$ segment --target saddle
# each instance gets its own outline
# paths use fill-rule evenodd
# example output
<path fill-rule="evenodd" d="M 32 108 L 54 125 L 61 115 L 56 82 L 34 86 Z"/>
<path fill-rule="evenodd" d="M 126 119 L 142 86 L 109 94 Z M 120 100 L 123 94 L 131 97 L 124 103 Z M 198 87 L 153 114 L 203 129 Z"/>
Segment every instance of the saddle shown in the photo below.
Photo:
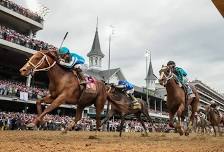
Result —
<path fill-rule="evenodd" d="M 97 89 L 96 84 L 96 79 L 90 76 L 86 76 L 85 78 L 86 82 L 86 86 L 85 91 L 92 93 L 96 93 Z"/>
<path fill-rule="evenodd" d="M 88 100 L 89 96 L 96 97 L 97 95 L 97 88 L 96 81 L 97 83 L 96 79 L 90 76 L 86 76 L 85 79 L 86 79 L 86 83 L 85 86 L 83 85 L 82 84 L 83 88 L 81 88 L 82 93 L 81 94 L 80 99 L 79 97 L 79 102 L 81 102 L 87 100 Z"/>

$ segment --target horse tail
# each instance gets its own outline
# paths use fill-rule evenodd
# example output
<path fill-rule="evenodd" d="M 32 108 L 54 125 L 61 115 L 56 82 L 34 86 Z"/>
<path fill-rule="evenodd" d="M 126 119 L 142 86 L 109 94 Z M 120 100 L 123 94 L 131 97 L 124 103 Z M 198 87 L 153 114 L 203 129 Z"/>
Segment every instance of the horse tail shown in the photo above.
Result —
<path fill-rule="evenodd" d="M 153 123 L 154 125 L 153 120 L 150 116 L 148 111 L 149 107 L 148 109 L 148 104 L 145 104 L 147 103 L 142 100 L 143 99 L 137 98 L 140 103 L 141 103 L 142 107 L 142 112 L 145 116 L 147 118 L 148 122 L 150 122 L 152 126 L 154 126 Z"/>

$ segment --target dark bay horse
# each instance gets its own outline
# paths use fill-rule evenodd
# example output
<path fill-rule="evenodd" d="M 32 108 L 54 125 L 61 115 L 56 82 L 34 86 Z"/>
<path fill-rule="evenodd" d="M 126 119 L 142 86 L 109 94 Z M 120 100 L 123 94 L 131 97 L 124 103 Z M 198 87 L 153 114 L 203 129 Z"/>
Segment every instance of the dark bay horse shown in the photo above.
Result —
<path fill-rule="evenodd" d="M 208 121 L 212 124 L 210 125 L 214 128 L 213 129 L 216 137 L 216 127 L 215 129 L 216 125 L 218 128 L 218 132 L 221 137 L 222 134 L 220 128 L 221 123 L 223 123 L 224 125 L 223 120 L 223 118 L 216 112 L 214 108 L 213 108 L 209 105 L 204 109 L 206 109 L 206 113 Z"/>
<path fill-rule="evenodd" d="M 108 102 L 111 103 L 111 108 L 106 116 L 104 120 L 102 120 L 102 125 L 108 121 L 114 114 L 116 114 L 120 115 L 121 120 L 120 129 L 120 133 L 119 135 L 121 136 L 125 119 L 126 116 L 132 114 L 134 114 L 138 119 L 142 125 L 145 131 L 146 136 L 147 134 L 147 130 L 143 120 L 142 121 L 141 114 L 142 114 L 147 118 L 148 122 L 151 122 L 152 124 L 152 120 L 148 112 L 148 108 L 146 104 L 143 100 L 139 99 L 136 99 L 140 102 L 141 106 L 141 109 L 133 109 L 130 105 L 131 101 L 130 101 L 131 99 L 125 95 L 125 93 L 120 90 L 122 89 L 117 88 L 113 85 L 107 85 L 108 89 L 107 90 L 108 97 L 107 98 Z"/>
<path fill-rule="evenodd" d="M 77 105 L 76 113 L 74 122 L 67 127 L 64 132 L 72 128 L 80 120 L 82 116 L 82 112 L 84 108 L 93 104 L 96 108 L 96 122 L 97 122 L 96 126 L 98 131 L 100 124 L 100 114 L 102 111 L 107 97 L 106 90 L 104 83 L 100 81 L 96 81 L 95 84 L 97 89 L 95 94 L 82 94 L 82 92 L 77 75 L 73 72 L 63 68 L 57 64 L 57 53 L 54 51 L 36 51 L 29 60 L 20 70 L 21 75 L 24 76 L 40 71 L 47 71 L 48 76 L 49 80 L 49 94 L 42 99 L 36 101 L 38 117 L 34 121 L 30 126 L 34 126 L 39 125 L 45 115 L 61 105 L 62 104 L 68 104 Z M 42 112 L 41 103 L 51 104 Z"/>
<path fill-rule="evenodd" d="M 160 75 L 159 83 L 164 86 L 165 86 L 167 93 L 167 106 L 169 113 L 169 119 L 170 123 L 169 123 L 171 127 L 174 127 L 173 122 L 174 115 L 177 114 L 178 119 L 178 123 L 176 126 L 176 128 L 180 135 L 183 135 L 184 131 L 182 127 L 182 123 L 185 117 L 185 110 L 188 109 L 188 103 L 186 106 L 187 101 L 186 100 L 186 95 L 184 89 L 181 88 L 177 82 L 175 78 L 175 74 L 173 72 L 170 67 L 166 66 L 162 66 L 161 70 L 159 71 Z M 199 111 L 198 110 L 199 100 L 199 96 L 196 90 L 193 86 L 191 86 L 194 94 L 195 94 L 195 96 L 190 104 L 192 112 L 190 118 L 190 126 L 191 128 L 194 120 L 195 112 Z M 185 135 L 189 135 L 189 129 L 190 131 L 189 125 L 186 131 L 185 130 Z"/>

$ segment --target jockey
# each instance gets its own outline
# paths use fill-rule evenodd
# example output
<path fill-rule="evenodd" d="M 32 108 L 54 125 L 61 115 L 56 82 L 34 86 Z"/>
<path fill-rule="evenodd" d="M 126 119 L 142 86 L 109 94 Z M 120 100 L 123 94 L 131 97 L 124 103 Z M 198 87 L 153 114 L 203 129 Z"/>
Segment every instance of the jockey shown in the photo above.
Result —
<path fill-rule="evenodd" d="M 211 109 L 212 107 L 216 113 L 220 115 L 219 108 L 218 104 L 213 100 L 212 100 L 210 105 Z"/>
<path fill-rule="evenodd" d="M 69 49 L 65 47 L 61 47 L 58 52 L 59 56 L 59 64 L 69 69 L 74 69 L 77 73 L 78 76 L 80 80 L 80 84 L 84 84 L 86 83 L 84 75 L 82 72 L 81 67 L 85 62 L 84 58 L 81 56 L 75 53 L 70 53 Z"/>
<path fill-rule="evenodd" d="M 186 87 L 188 96 L 189 96 L 192 98 L 196 96 L 194 95 L 192 90 L 188 83 L 187 75 L 186 71 L 179 67 L 176 67 L 176 65 L 174 61 L 170 61 L 167 63 L 167 67 L 168 66 L 172 69 L 173 73 L 177 76 L 178 81 L 185 87 Z"/>
<path fill-rule="evenodd" d="M 137 99 L 135 98 L 133 94 L 134 92 L 134 88 L 133 84 L 132 84 L 126 80 L 119 80 L 118 83 L 119 84 L 115 87 L 119 88 L 123 88 L 125 92 L 132 100 L 133 105 L 135 105 L 139 104 Z"/>

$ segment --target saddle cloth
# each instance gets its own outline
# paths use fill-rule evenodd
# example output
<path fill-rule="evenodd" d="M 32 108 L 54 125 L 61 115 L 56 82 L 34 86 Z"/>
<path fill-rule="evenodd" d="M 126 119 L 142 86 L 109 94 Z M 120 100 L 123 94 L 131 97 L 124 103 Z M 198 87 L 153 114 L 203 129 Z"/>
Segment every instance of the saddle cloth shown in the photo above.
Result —
<path fill-rule="evenodd" d="M 96 83 L 96 79 L 90 76 L 87 76 L 85 77 L 86 81 L 86 87 L 85 91 L 89 92 L 90 93 L 95 93 L 97 90 Z"/>

